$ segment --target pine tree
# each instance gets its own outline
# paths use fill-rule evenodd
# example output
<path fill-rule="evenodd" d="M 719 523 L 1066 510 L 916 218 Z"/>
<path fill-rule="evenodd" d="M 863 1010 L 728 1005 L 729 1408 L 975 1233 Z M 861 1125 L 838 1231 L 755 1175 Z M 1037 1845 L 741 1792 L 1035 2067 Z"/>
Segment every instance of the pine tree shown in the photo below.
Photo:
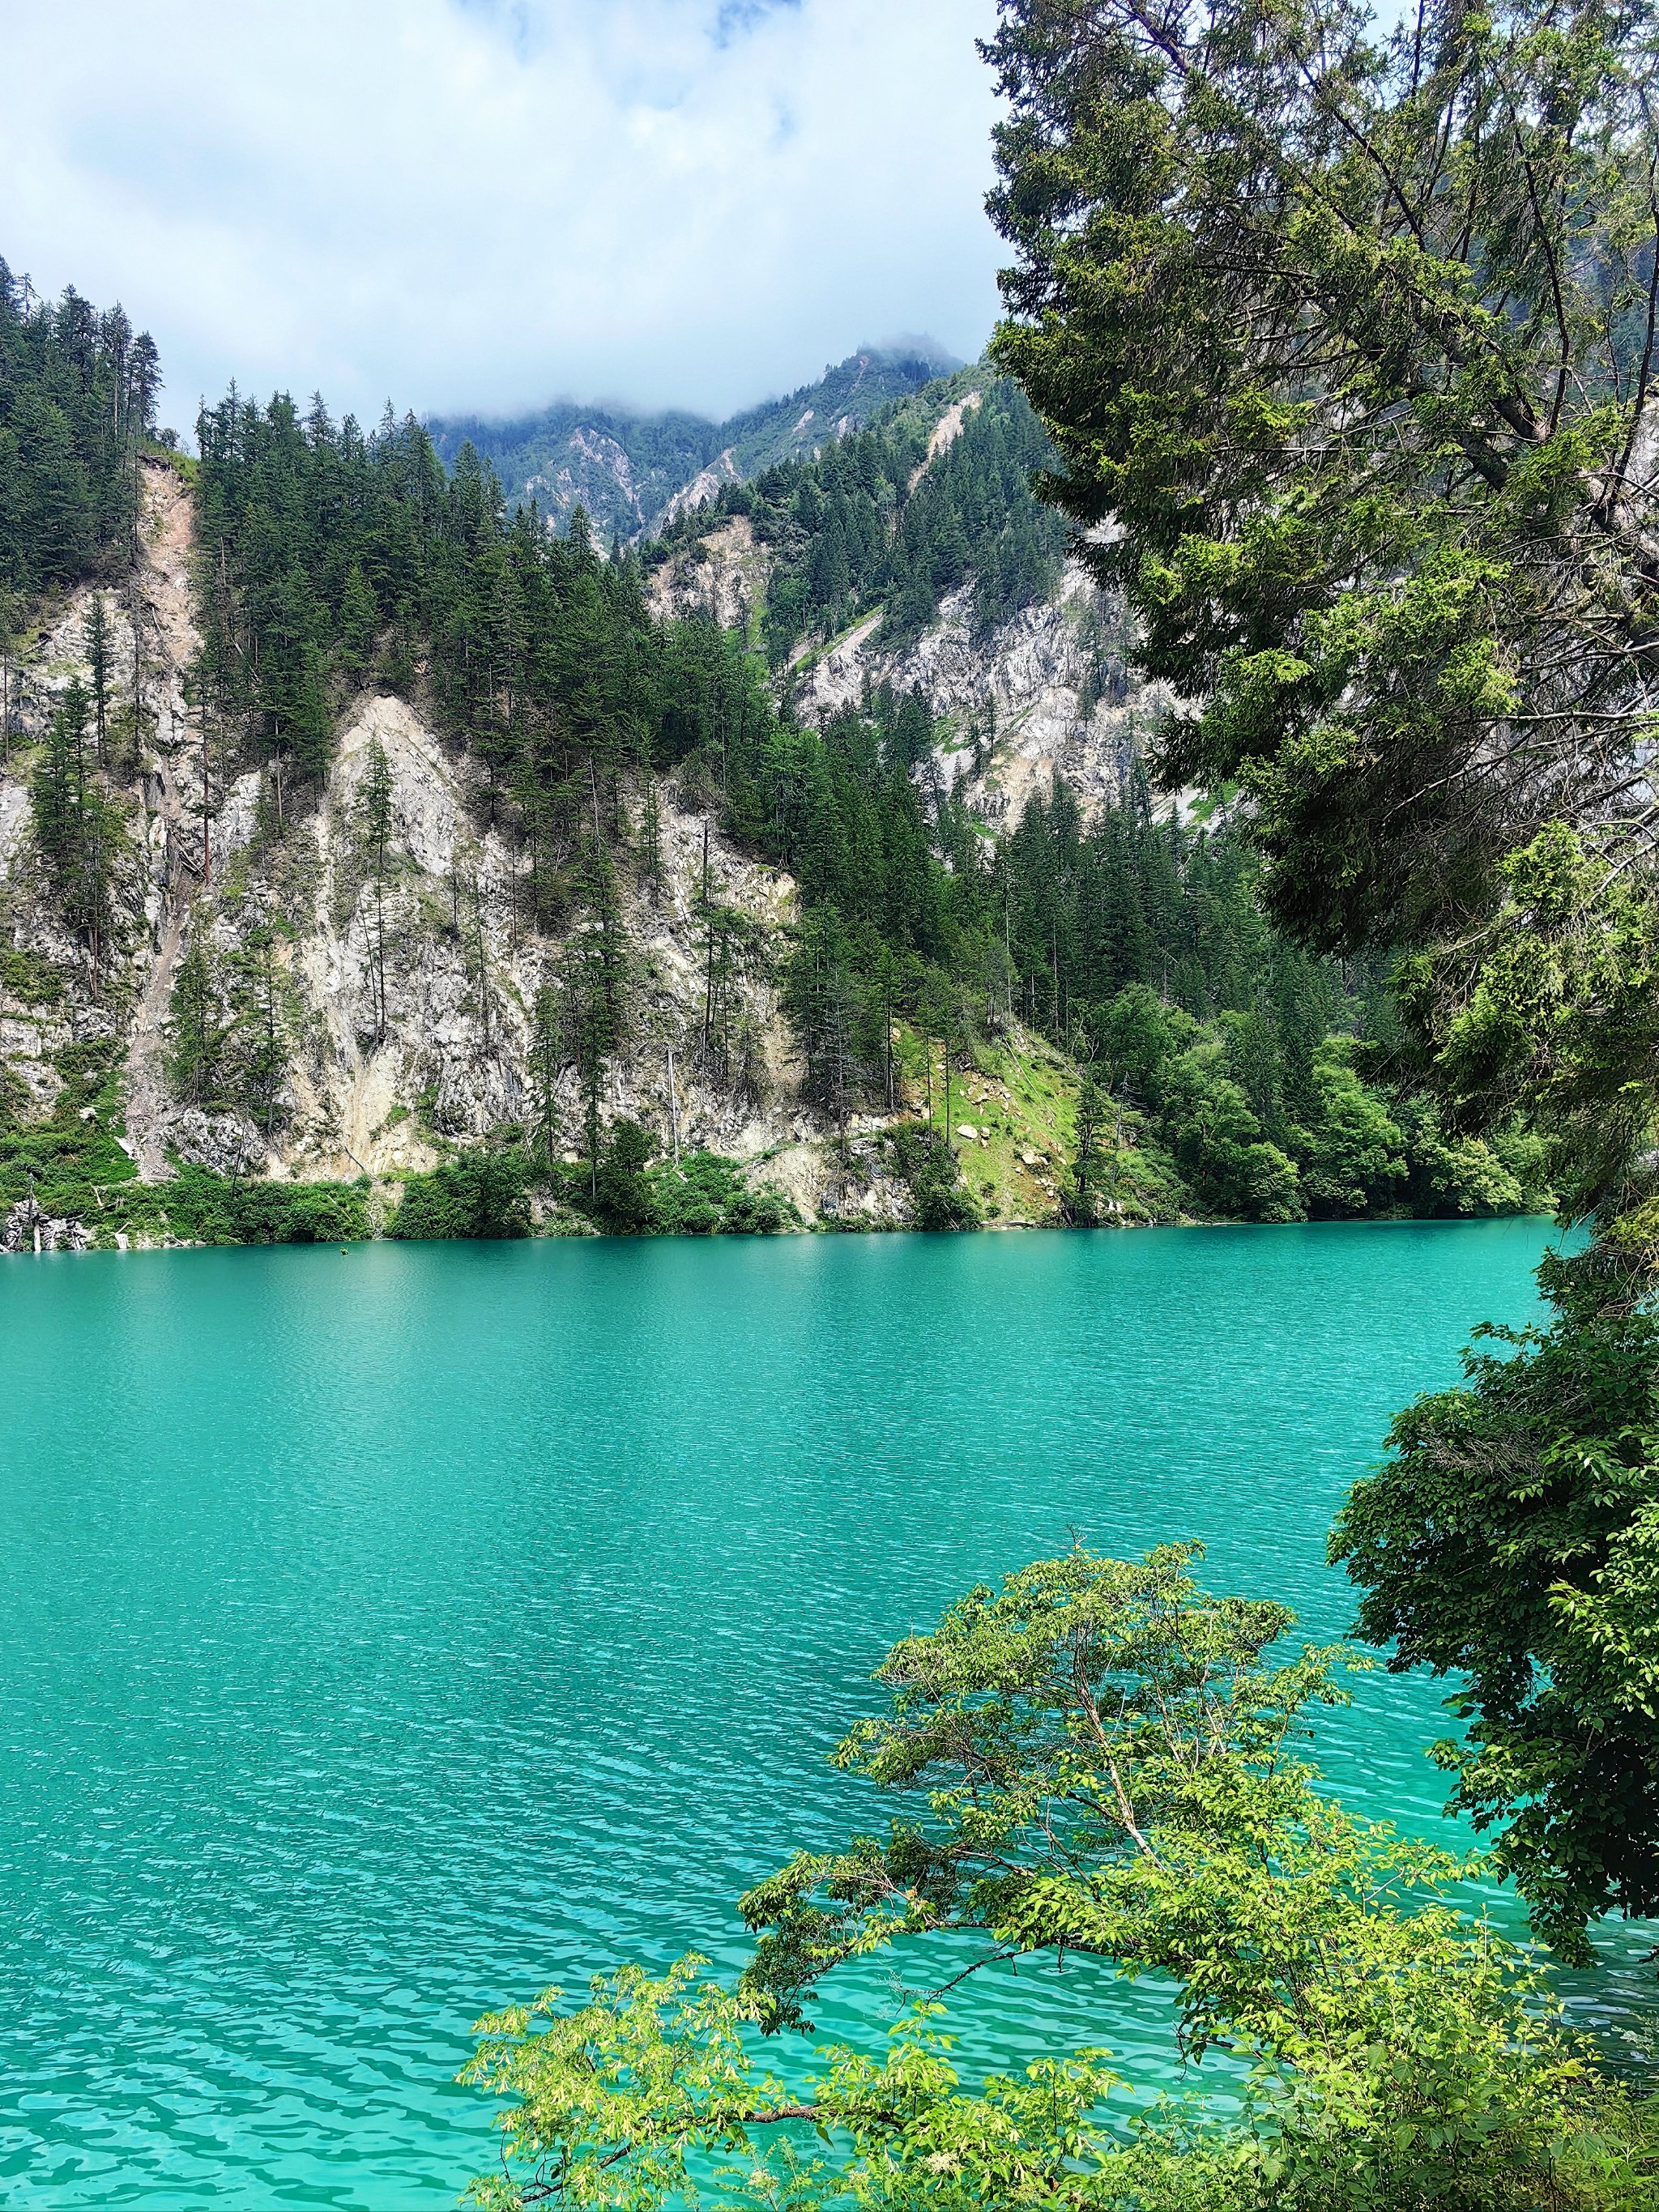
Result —
<path fill-rule="evenodd" d="M 662 882 L 661 818 L 658 783 L 647 755 L 642 758 L 641 769 L 641 800 L 638 843 L 638 866 L 640 878 L 654 900 L 661 896 Z"/>
<path fill-rule="evenodd" d="M 192 938 L 176 974 L 170 1000 L 171 1048 L 168 1056 L 168 1074 L 176 1097 L 189 1103 L 204 1107 L 217 1101 L 226 1028 L 220 1018 L 217 995 L 205 946 L 198 935 Z"/>
<path fill-rule="evenodd" d="M 544 983 L 538 988 L 532 1005 L 529 1056 L 529 1070 L 535 1106 L 534 1137 L 550 1174 L 554 1165 L 560 1127 L 556 1084 L 565 1057 L 567 1020 L 560 994 L 553 985 Z"/>
<path fill-rule="evenodd" d="M 107 763 L 107 727 L 112 653 L 112 641 L 104 594 L 100 592 L 93 594 L 83 632 L 83 647 L 90 671 L 96 756 L 100 767 Z"/>
<path fill-rule="evenodd" d="M 276 928 L 266 919 L 247 928 L 233 967 L 232 1011 L 240 1050 L 240 1102 L 263 1127 L 269 1144 L 274 1133 L 279 1101 L 287 1078 L 291 1025 L 285 979 L 276 955 Z"/>
<path fill-rule="evenodd" d="M 375 595 L 360 562 L 352 562 L 342 597 L 339 626 L 344 665 L 349 674 L 359 680 L 366 674 L 373 657 L 380 625 L 380 611 Z"/>
<path fill-rule="evenodd" d="M 597 1196 L 602 1134 L 601 1109 L 606 1073 L 618 1039 L 617 1024 L 611 1011 L 598 933 L 590 927 L 576 939 L 576 963 L 567 989 L 567 1019 L 582 1101 L 584 1133 L 591 1195 Z"/>
<path fill-rule="evenodd" d="M 88 770 L 88 693 L 77 677 L 70 681 L 48 726 L 45 753 L 30 784 L 34 837 L 67 926 L 86 944 L 90 957 L 93 988 L 98 989 L 112 925 L 114 873 L 125 844 L 120 811 L 99 790 Z"/>
<path fill-rule="evenodd" d="M 1076 1110 L 1076 1149 L 1070 1185 L 1064 1201 L 1067 1218 L 1077 1225 L 1095 1225 L 1100 1218 L 1104 1171 L 1100 1139 L 1107 1106 L 1093 1069 L 1085 1067 L 1081 1073 Z"/>
<path fill-rule="evenodd" d="M 386 750 L 377 738 L 370 742 L 355 808 L 358 836 L 364 853 L 373 895 L 370 950 L 374 982 L 375 1028 L 374 1042 L 377 1048 L 385 1039 L 387 1026 L 385 896 L 390 873 L 390 854 L 394 820 L 394 785 Z"/>
<path fill-rule="evenodd" d="M 858 1004 L 843 927 L 833 908 L 811 909 L 804 918 L 785 975 L 784 1000 L 801 1046 L 805 1065 L 802 1091 L 842 1127 L 866 1073 L 857 1052 Z"/>
<path fill-rule="evenodd" d="M 21 596 L 0 580 L 0 757 L 8 766 L 10 760 L 14 703 L 14 647 L 21 612 Z"/>

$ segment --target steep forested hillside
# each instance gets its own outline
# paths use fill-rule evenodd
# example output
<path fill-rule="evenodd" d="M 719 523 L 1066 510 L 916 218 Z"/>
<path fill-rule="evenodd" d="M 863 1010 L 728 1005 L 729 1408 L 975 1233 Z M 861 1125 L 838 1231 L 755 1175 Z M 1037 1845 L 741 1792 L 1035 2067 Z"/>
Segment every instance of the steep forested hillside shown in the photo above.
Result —
<path fill-rule="evenodd" d="M 938 349 L 923 344 L 904 349 L 864 349 L 827 369 L 817 381 L 720 422 L 676 410 L 656 415 L 562 402 L 526 419 L 501 422 L 471 417 L 435 418 L 428 427 L 439 457 L 452 466 L 466 444 L 493 464 L 509 505 L 534 502 L 545 518 L 562 529 L 580 504 L 602 541 L 633 538 L 660 520 L 673 501 L 699 482 L 703 497 L 723 483 L 744 479 L 783 460 L 806 455 L 861 425 L 892 399 L 915 391 L 954 365 Z"/>
<path fill-rule="evenodd" d="M 825 1220 L 1139 1219 L 1491 1209 L 1520 1204 L 1537 1164 L 1522 1140 L 1453 1146 L 1407 1093 L 1376 1087 L 1391 1040 L 1375 976 L 1292 951 L 1262 922 L 1248 850 L 1224 827 L 1153 808 L 1131 751 L 1086 811 L 1050 772 L 997 834 L 975 801 L 1000 743 L 994 711 L 942 725 L 921 689 L 886 679 L 836 702 L 801 690 L 799 666 L 850 622 L 905 650 L 953 606 L 990 656 L 1033 606 L 1053 618 L 1064 535 L 1028 484 L 1043 448 L 1032 416 L 1011 388 L 965 371 L 805 459 L 770 467 L 638 554 L 605 555 L 581 520 L 550 535 L 465 444 L 447 470 L 428 431 L 388 413 L 377 429 L 232 394 L 198 420 L 199 461 L 145 460 L 145 527 L 63 557 L 88 582 L 39 601 L 15 781 L 0 791 L 15 1037 L 0 1194 L 91 1233 L 293 1234 L 398 1213 L 407 1233 L 492 1233 L 544 1223 L 718 1228 Z M 661 576 L 740 526 L 765 556 L 766 595 L 742 622 L 663 604 Z M 131 589 L 111 603 L 95 584 L 108 559 L 131 562 Z M 322 1215 L 293 1179 L 340 1182 Z M 251 1202 L 262 1169 L 288 1194 Z M 12 449 L 5 495 L 27 480 Z"/>
<path fill-rule="evenodd" d="M 963 586 L 970 588 L 973 628 L 981 637 L 1055 587 L 1070 532 L 1066 520 L 1036 500 L 1031 479 L 1048 457 L 1047 439 L 1017 386 L 969 368 L 884 410 L 872 426 L 839 440 L 813 457 L 777 465 L 683 513 L 645 552 L 648 565 L 658 566 L 734 515 L 747 517 L 754 540 L 771 553 L 761 633 L 774 665 L 784 664 L 804 640 L 830 638 L 877 607 L 884 615 L 878 641 L 888 645 L 913 639 L 938 618 L 942 603 Z"/>

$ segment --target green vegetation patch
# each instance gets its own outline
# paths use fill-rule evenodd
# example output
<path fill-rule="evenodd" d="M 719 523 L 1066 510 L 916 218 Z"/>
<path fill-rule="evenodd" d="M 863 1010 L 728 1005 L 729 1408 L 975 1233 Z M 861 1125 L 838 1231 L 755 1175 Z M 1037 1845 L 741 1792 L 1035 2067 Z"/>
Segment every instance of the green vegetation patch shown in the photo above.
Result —
<path fill-rule="evenodd" d="M 678 1165 L 654 1159 L 655 1140 L 641 1125 L 625 1117 L 611 1125 L 595 1163 L 550 1162 L 518 1146 L 463 1152 L 427 1173 L 409 1178 L 389 1234 L 398 1238 L 514 1238 L 530 1235 L 539 1212 L 544 1226 L 586 1223 L 603 1233 L 623 1235 L 769 1235 L 799 1230 L 804 1224 L 791 1200 L 770 1186 L 750 1187 L 738 1163 L 706 1150 L 687 1152 Z"/>

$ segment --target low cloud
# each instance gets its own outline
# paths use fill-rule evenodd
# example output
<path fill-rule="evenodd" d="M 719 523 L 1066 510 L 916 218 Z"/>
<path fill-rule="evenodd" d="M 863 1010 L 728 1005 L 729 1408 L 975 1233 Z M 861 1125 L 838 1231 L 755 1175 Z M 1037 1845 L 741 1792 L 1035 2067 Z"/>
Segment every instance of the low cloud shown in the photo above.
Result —
<path fill-rule="evenodd" d="M 58 0 L 52 9 L 11 7 L 5 33 L 10 100 L 0 153 L 0 252 L 46 292 L 71 282 L 102 305 L 117 297 L 156 335 L 168 381 L 163 414 L 180 428 L 234 375 L 246 390 L 322 388 L 335 408 L 374 416 L 386 398 L 422 411 L 508 412 L 568 393 L 723 411 L 806 379 L 858 342 L 922 329 L 966 356 L 981 345 L 994 314 L 997 244 L 983 216 L 994 88 L 973 43 L 992 27 L 992 0 L 291 0 L 228 8 L 210 0 Z"/>

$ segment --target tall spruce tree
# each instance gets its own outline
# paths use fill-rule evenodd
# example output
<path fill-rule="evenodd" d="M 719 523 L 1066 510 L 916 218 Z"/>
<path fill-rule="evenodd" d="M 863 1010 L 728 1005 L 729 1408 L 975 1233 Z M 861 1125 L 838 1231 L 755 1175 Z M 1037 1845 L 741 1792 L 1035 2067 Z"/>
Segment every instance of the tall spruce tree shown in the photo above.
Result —
<path fill-rule="evenodd" d="M 1659 1723 L 1646 1630 L 1659 1604 L 1659 1424 L 1650 1312 L 1659 1244 L 1653 1037 L 1659 1027 L 1659 880 L 1648 758 L 1659 675 L 1659 501 L 1652 466 L 1659 305 L 1651 9 L 1589 0 L 1424 9 L 1387 36 L 1333 0 L 1143 9 L 1133 0 L 1006 0 L 991 53 L 1007 101 L 992 211 L 1014 252 L 995 356 L 1023 383 L 1059 451 L 1048 489 L 1085 532 L 1080 556 L 1126 592 L 1141 623 L 1141 665 L 1197 706 L 1174 717 L 1161 749 L 1167 782 L 1240 785 L 1262 850 L 1270 910 L 1315 945 L 1406 951 L 1400 991 L 1419 1052 L 1454 1127 L 1494 1128 L 1518 1108 L 1553 1129 L 1591 1247 L 1542 1270 L 1555 1320 L 1506 1363 L 1473 1362 L 1468 1387 L 1402 1415 L 1390 1463 L 1354 1493 L 1335 1545 L 1363 1590 L 1361 1626 L 1403 1666 L 1423 1663 L 1467 1680 L 1468 1742 L 1446 1748 L 1461 1806 L 1499 1837 L 1541 1931 L 1577 1956 L 1596 1913 L 1659 1910 Z"/>
<path fill-rule="evenodd" d="M 377 1046 L 384 1041 L 387 1029 L 386 894 L 391 874 L 394 811 L 394 785 L 389 761 L 382 744 L 377 738 L 370 743 L 355 806 L 356 828 L 365 859 L 371 894 L 371 906 L 368 918 L 369 945 L 375 1017 L 374 1042 Z"/>

